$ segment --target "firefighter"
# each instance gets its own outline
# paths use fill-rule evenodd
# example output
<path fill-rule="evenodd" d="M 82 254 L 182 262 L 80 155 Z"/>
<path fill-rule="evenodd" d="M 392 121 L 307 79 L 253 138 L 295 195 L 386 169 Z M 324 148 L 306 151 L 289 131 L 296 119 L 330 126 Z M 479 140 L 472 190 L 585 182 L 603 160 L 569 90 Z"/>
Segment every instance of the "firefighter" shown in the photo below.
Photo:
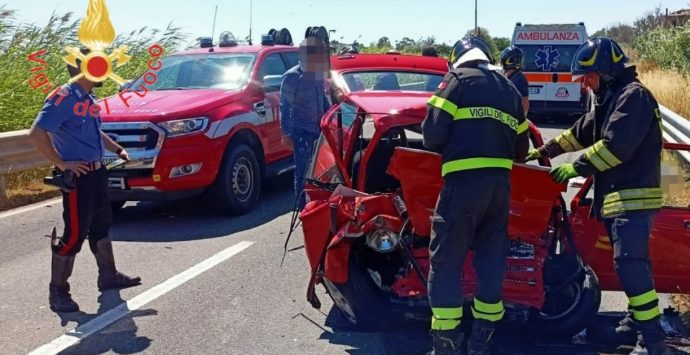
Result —
<path fill-rule="evenodd" d="M 111 240 L 108 233 L 112 222 L 112 211 L 107 189 L 107 171 L 101 160 L 104 148 L 114 152 L 122 159 L 129 160 L 128 152 L 100 130 L 101 120 L 92 91 L 93 87 L 100 87 L 102 83 L 91 82 L 86 77 L 82 77 L 72 84 L 65 85 L 46 100 L 30 131 L 29 136 L 39 151 L 55 165 L 57 172 L 64 173 L 71 170 L 76 176 L 76 187 L 71 191 L 62 191 L 63 205 L 64 235 L 52 245 L 51 279 L 49 289 L 49 302 L 51 310 L 58 312 L 75 312 L 79 310 L 78 304 L 72 299 L 68 279 L 72 273 L 75 258 L 87 236 L 99 270 L 97 284 L 100 291 L 130 287 L 140 285 L 140 277 L 130 277 L 116 271 Z M 77 59 L 77 67 L 68 66 L 68 71 L 72 77 L 79 75 L 81 62 Z M 87 107 L 82 114 L 78 114 L 79 104 Z M 88 54 L 88 50 L 82 50 L 82 54 Z"/>
<path fill-rule="evenodd" d="M 609 38 L 602 37 L 589 40 L 576 51 L 572 66 L 574 77 L 584 76 L 584 84 L 595 93 L 595 103 L 592 110 L 581 118 L 570 128 L 537 150 L 530 151 L 528 159 L 543 157 L 553 158 L 563 153 L 587 149 L 575 162 L 561 165 L 550 172 L 556 181 L 563 182 L 575 176 L 595 177 L 593 214 L 605 224 L 613 249 L 615 270 L 629 301 L 630 313 L 614 328 L 603 337 L 621 343 L 635 343 L 638 330 L 641 334 L 633 354 L 644 353 L 645 348 L 649 354 L 663 354 L 666 350 L 664 333 L 660 325 L 659 301 L 654 287 L 649 256 L 649 239 L 653 221 L 662 204 L 662 192 L 660 188 L 660 159 L 662 147 L 662 136 L 659 107 L 653 95 L 638 81 L 635 66 L 626 66 L 628 59 L 617 43 Z"/>
<path fill-rule="evenodd" d="M 519 48 L 511 45 L 502 51 L 500 57 L 500 64 L 504 70 L 504 74 L 510 79 L 518 90 L 522 98 L 522 103 L 525 114 L 527 115 L 529 108 L 529 84 L 522 72 L 524 52 Z"/>
<path fill-rule="evenodd" d="M 428 103 L 428 114 L 422 125 L 424 147 L 442 153 L 442 173 L 444 184 L 433 215 L 430 248 L 431 267 L 428 281 L 429 297 L 433 315 L 431 325 L 434 354 L 460 354 L 464 336 L 459 327 L 463 317 L 461 285 L 461 271 L 466 253 L 471 247 L 474 251 L 474 266 L 477 272 L 478 287 L 471 306 L 474 322 L 468 344 L 470 354 L 488 354 L 490 341 L 497 323 L 505 314 L 502 297 L 510 195 L 510 172 L 513 162 L 526 157 L 528 149 L 527 124 L 519 95 L 513 84 L 502 75 L 490 69 L 489 65 L 493 62 L 488 46 L 478 37 L 467 37 L 455 43 L 450 56 L 450 61 L 455 69 L 448 73 Z"/>

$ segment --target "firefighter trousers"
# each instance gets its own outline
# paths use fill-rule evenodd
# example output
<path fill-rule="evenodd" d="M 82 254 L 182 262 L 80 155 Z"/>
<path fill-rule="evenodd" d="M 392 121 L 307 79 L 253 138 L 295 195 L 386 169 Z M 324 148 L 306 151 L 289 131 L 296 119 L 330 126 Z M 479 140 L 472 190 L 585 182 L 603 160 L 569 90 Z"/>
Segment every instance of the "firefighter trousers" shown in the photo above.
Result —
<path fill-rule="evenodd" d="M 440 194 L 432 220 L 432 230 L 430 244 L 430 260 L 431 266 L 428 283 L 429 295 L 433 315 L 432 322 L 432 330 L 448 330 L 457 327 L 461 321 L 463 300 L 461 282 L 462 267 L 467 253 L 470 248 L 474 251 L 473 264 L 477 274 L 478 285 L 473 304 L 472 311 L 474 318 L 497 322 L 502 318 L 504 311 L 502 300 L 502 287 L 505 269 L 505 261 L 508 238 L 507 231 L 510 203 L 510 183 L 509 172 L 490 175 L 483 174 L 479 177 L 475 174 L 464 176 L 454 176 L 452 184 L 446 183 Z"/>
<path fill-rule="evenodd" d="M 613 250 L 614 258 L 614 266 L 621 284 L 629 300 L 629 306 L 632 310 L 635 320 L 641 322 L 654 321 L 660 316 L 659 301 L 655 290 L 652 272 L 652 268 L 649 258 L 649 240 L 655 213 L 641 212 L 639 213 L 630 213 L 614 218 L 605 219 L 605 224 Z"/>

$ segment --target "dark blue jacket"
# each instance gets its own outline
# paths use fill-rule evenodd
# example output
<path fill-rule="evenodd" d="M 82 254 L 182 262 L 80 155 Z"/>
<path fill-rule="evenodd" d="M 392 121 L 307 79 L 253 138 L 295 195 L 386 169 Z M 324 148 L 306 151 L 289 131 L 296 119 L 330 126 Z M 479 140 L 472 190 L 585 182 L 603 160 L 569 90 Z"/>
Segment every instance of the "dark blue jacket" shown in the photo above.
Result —
<path fill-rule="evenodd" d="M 313 74 L 305 72 L 297 65 L 289 70 L 284 74 L 280 92 L 280 115 L 281 127 L 284 135 L 291 136 L 297 133 L 306 132 L 318 135 L 320 120 L 330 106 L 325 90 L 325 78 L 320 78 Z"/>

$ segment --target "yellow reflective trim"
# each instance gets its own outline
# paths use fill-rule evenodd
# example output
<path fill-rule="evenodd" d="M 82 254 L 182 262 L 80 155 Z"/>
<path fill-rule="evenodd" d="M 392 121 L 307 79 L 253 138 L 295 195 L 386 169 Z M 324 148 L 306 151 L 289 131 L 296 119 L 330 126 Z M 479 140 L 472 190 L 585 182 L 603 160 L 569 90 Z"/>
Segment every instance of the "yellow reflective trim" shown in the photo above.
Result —
<path fill-rule="evenodd" d="M 459 159 L 442 164 L 442 176 L 455 172 L 469 170 L 484 168 L 497 168 L 512 169 L 513 161 L 509 159 L 499 158 L 478 157 L 476 158 Z"/>
<path fill-rule="evenodd" d="M 592 147 L 586 151 L 585 156 L 589 162 L 593 164 L 598 171 L 602 172 L 608 170 L 610 167 L 597 153 L 594 149 L 594 147 Z"/>
<path fill-rule="evenodd" d="M 605 217 L 607 217 L 615 214 L 633 211 L 648 210 L 653 210 L 662 208 L 662 203 L 661 199 L 644 199 L 642 200 L 632 200 L 620 201 L 608 204 L 603 207 L 602 214 Z"/>
<path fill-rule="evenodd" d="M 463 315 L 463 307 L 457 307 L 455 308 L 432 308 L 432 312 L 435 318 L 440 319 L 452 319 L 461 318 Z"/>
<path fill-rule="evenodd" d="M 565 134 L 565 133 L 558 135 L 555 139 L 556 143 L 562 148 L 564 152 L 572 152 L 577 150 L 572 144 L 569 140 L 566 139 Z"/>
<path fill-rule="evenodd" d="M 599 141 L 592 147 L 598 154 L 609 166 L 614 167 L 623 163 L 608 149 L 603 141 Z"/>
<path fill-rule="evenodd" d="M 593 56 L 589 59 L 585 61 L 578 61 L 578 63 L 582 66 L 590 67 L 594 65 L 595 64 L 598 53 L 598 47 L 593 54 Z"/>
<path fill-rule="evenodd" d="M 644 305 L 651 302 L 658 300 L 658 298 L 657 294 L 655 290 L 652 290 L 637 296 L 631 297 L 629 297 L 629 302 L 630 306 L 635 307 L 643 306 Z"/>
<path fill-rule="evenodd" d="M 509 126 L 509 127 L 517 132 L 519 128 L 519 121 L 509 114 L 497 109 L 489 107 L 467 107 L 465 108 L 458 108 L 457 112 L 454 116 L 454 120 L 487 118 L 492 118 Z"/>
<path fill-rule="evenodd" d="M 446 112 L 454 117 L 458 109 L 457 105 L 446 99 L 438 96 L 434 94 L 427 103 L 432 106 L 440 109 Z"/>
<path fill-rule="evenodd" d="M 655 107 L 654 114 L 655 112 L 655 117 L 660 120 L 661 120 L 662 116 L 661 115 L 660 109 L 657 107 L 656 109 Z"/>
<path fill-rule="evenodd" d="M 500 311 L 502 312 L 492 314 L 488 314 L 481 312 L 478 311 L 473 308 L 472 309 L 472 313 L 474 318 L 477 319 L 481 319 L 486 320 L 492 322 L 496 322 L 500 321 L 503 317 L 505 313 L 505 311 Z"/>
<path fill-rule="evenodd" d="M 646 321 L 651 320 L 661 315 L 660 311 L 658 307 L 654 307 L 653 309 L 644 311 L 639 311 L 633 310 L 633 315 L 636 320 L 641 321 Z"/>
<path fill-rule="evenodd" d="M 661 199 L 663 192 L 661 188 L 641 188 L 637 189 L 629 189 L 611 193 L 605 195 L 604 200 L 604 205 L 618 202 L 626 200 L 653 199 Z"/>
<path fill-rule="evenodd" d="M 457 308 L 432 308 L 432 312 L 433 314 L 431 324 L 431 329 L 436 330 L 450 330 L 454 329 L 460 325 L 463 313 L 462 306 Z"/>
<path fill-rule="evenodd" d="M 569 129 L 564 132 L 563 131 L 563 136 L 573 147 L 576 151 L 584 149 L 584 146 L 581 144 L 579 142 L 576 138 L 572 130 L 573 129 Z"/>
<path fill-rule="evenodd" d="M 624 55 L 622 54 L 621 53 L 618 57 L 616 54 L 616 48 L 613 43 L 611 43 L 611 47 L 612 51 L 611 51 L 613 62 L 616 63 L 620 62 L 623 59 Z"/>
<path fill-rule="evenodd" d="M 517 131 L 518 134 L 521 134 L 525 132 L 529 129 L 529 124 L 527 120 L 526 120 L 518 126 Z"/>
<path fill-rule="evenodd" d="M 504 309 L 503 302 L 501 301 L 492 304 L 490 303 L 486 303 L 481 301 L 476 298 L 474 298 L 474 309 L 475 309 L 480 312 L 487 313 L 498 313 L 504 311 Z"/>

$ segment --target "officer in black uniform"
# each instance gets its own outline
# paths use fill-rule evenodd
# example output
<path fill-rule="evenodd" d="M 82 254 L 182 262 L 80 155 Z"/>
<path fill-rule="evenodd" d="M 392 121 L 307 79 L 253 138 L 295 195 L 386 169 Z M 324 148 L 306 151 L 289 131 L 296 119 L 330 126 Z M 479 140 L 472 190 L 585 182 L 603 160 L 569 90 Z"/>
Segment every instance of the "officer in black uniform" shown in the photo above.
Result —
<path fill-rule="evenodd" d="M 76 179 L 72 190 L 62 190 L 63 204 L 64 235 L 52 245 L 51 281 L 49 287 L 49 307 L 56 312 L 75 312 L 80 309 L 71 297 L 68 279 L 71 275 L 75 258 L 88 235 L 90 250 L 95 256 L 99 271 L 97 283 L 99 290 L 116 289 L 140 285 L 140 278 L 126 276 L 116 270 L 111 240 L 108 234 L 112 221 L 112 211 L 107 189 L 107 171 L 101 160 L 104 148 L 117 153 L 121 159 L 130 160 L 126 150 L 113 141 L 100 130 L 101 120 L 92 89 L 101 85 L 83 77 L 74 83 L 63 86 L 46 100 L 31 129 L 29 135 L 39 151 L 54 164 L 58 172 L 65 175 L 73 173 Z M 80 73 L 80 69 L 68 65 L 69 74 L 74 77 Z M 82 54 L 89 54 L 84 49 Z"/>
<path fill-rule="evenodd" d="M 433 316 L 431 324 L 434 354 L 460 354 L 463 335 L 459 327 L 462 317 L 461 271 L 466 253 L 471 247 L 474 251 L 474 265 L 477 272 L 478 286 L 473 302 L 472 311 L 475 320 L 469 342 L 469 354 L 488 354 L 490 341 L 497 323 L 504 315 L 502 297 L 510 195 L 510 172 L 514 160 L 522 161 L 528 150 L 527 124 L 518 91 L 507 78 L 491 69 L 489 64 L 493 61 L 488 46 L 478 37 L 466 37 L 454 45 L 450 59 L 455 69 L 446 75 L 437 92 L 430 100 L 428 114 L 422 125 L 424 144 L 428 149 L 441 151 L 443 160 L 442 173 L 444 183 L 432 220 L 432 232 L 430 244 L 431 267 L 428 287 Z"/>
<path fill-rule="evenodd" d="M 562 182 L 574 176 L 595 176 L 593 210 L 597 218 L 604 221 L 613 248 L 615 269 L 628 298 L 631 312 L 618 326 L 602 337 L 622 343 L 634 343 L 638 332 L 642 333 L 632 354 L 648 353 L 653 355 L 666 353 L 665 336 L 660 324 L 660 312 L 649 260 L 649 238 L 655 214 L 662 207 L 662 192 L 660 188 L 660 160 L 662 145 L 661 117 L 658 105 L 653 95 L 638 81 L 635 66 L 625 67 L 628 59 L 615 41 L 603 37 L 592 39 L 581 46 L 574 55 L 572 71 L 575 76 L 584 76 L 584 82 L 596 95 L 594 108 L 570 128 L 542 147 L 529 153 L 529 159 L 558 156 L 563 153 L 587 149 L 574 163 L 563 164 L 552 171 L 555 180 Z"/>
<path fill-rule="evenodd" d="M 502 51 L 500 57 L 500 64 L 504 70 L 504 74 L 510 79 L 518 90 L 522 98 L 522 103 L 525 114 L 527 115 L 529 108 L 529 84 L 522 72 L 524 55 L 522 50 L 519 48 L 511 45 Z"/>

